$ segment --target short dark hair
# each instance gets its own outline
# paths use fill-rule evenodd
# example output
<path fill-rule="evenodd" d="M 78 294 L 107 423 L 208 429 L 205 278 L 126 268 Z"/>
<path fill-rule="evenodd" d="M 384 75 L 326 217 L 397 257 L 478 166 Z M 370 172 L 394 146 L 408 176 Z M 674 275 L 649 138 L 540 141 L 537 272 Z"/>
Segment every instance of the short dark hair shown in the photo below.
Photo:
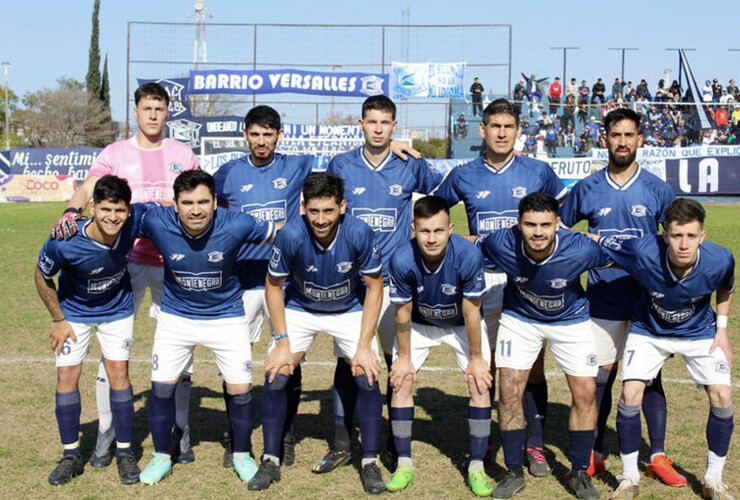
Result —
<path fill-rule="evenodd" d="M 143 84 L 135 91 L 134 95 L 135 105 L 137 105 L 142 98 L 150 98 L 156 100 L 164 100 L 167 105 L 169 105 L 169 95 L 165 89 L 161 84 L 154 82 L 150 82 Z"/>
<path fill-rule="evenodd" d="M 450 214 L 449 206 L 445 199 L 438 196 L 430 195 L 431 196 L 426 196 L 419 199 L 414 203 L 413 212 L 413 216 L 414 220 L 421 218 L 429 218 L 443 211 L 449 216 Z"/>
<path fill-rule="evenodd" d="M 640 130 L 641 116 L 630 108 L 616 108 L 608 113 L 604 119 L 604 126 L 607 134 L 609 133 L 613 124 L 623 120 L 628 120 L 633 122 L 637 130 Z"/>
<path fill-rule="evenodd" d="M 665 217 L 664 228 L 667 229 L 672 221 L 680 225 L 686 224 L 694 221 L 698 221 L 702 227 L 705 219 L 705 211 L 702 205 L 698 202 L 692 199 L 682 198 L 677 198 L 666 208 Z"/>
<path fill-rule="evenodd" d="M 520 201 L 518 208 L 519 216 L 522 217 L 524 213 L 531 212 L 554 212 L 557 216 L 559 209 L 559 203 L 554 197 L 546 193 L 536 192 L 527 195 Z"/>
<path fill-rule="evenodd" d="M 323 172 L 310 174 L 303 185 L 302 191 L 304 203 L 308 203 L 310 199 L 330 197 L 334 198 L 337 204 L 340 204 L 344 198 L 344 180 L 340 177 L 336 175 Z"/>
<path fill-rule="evenodd" d="M 131 189 L 126 179 L 111 175 L 105 175 L 95 183 L 93 191 L 93 202 L 97 204 L 105 200 L 115 203 L 122 201 L 130 207 L 132 195 Z"/>
<path fill-rule="evenodd" d="M 377 110 L 391 113 L 394 121 L 396 117 L 396 107 L 393 101 L 385 95 L 376 95 L 368 98 L 363 102 L 362 109 L 362 118 L 364 119 L 368 111 L 373 110 Z"/>
<path fill-rule="evenodd" d="M 213 176 L 202 170 L 187 170 L 178 175 L 173 184 L 174 198 L 177 200 L 181 192 L 187 192 L 195 190 L 200 185 L 205 185 L 210 191 L 211 195 L 215 197 L 215 182 Z"/>
<path fill-rule="evenodd" d="M 281 118 L 279 113 L 272 107 L 265 105 L 258 105 L 249 110 L 245 116 L 244 122 L 246 131 L 253 123 L 267 128 L 271 128 L 279 131 L 281 128 Z"/>
<path fill-rule="evenodd" d="M 503 98 L 499 98 L 489 103 L 484 110 L 482 119 L 484 124 L 488 124 L 490 117 L 494 115 L 503 114 L 514 116 L 517 127 L 520 122 L 520 117 L 519 110 L 509 101 Z"/>

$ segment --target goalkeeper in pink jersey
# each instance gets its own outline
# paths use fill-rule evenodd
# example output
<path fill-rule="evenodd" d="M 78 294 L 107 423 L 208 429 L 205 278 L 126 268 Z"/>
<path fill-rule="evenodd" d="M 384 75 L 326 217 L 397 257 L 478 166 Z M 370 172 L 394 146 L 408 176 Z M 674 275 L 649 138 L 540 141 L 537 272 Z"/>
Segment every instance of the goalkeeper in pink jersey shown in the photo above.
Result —
<path fill-rule="evenodd" d="M 138 124 L 138 131 L 133 137 L 112 143 L 106 147 L 94 161 L 83 184 L 75 191 L 67 208 L 52 230 L 52 237 L 68 239 L 78 231 L 75 221 L 79 219 L 92 198 L 93 188 L 98 179 L 109 174 L 126 179 L 132 190 L 132 203 L 153 201 L 170 203 L 173 199 L 172 184 L 180 172 L 199 168 L 197 160 L 189 146 L 164 136 L 165 127 L 168 116 L 169 94 L 159 83 L 145 83 L 134 92 L 134 115 Z M 150 289 L 152 304 L 149 315 L 157 319 L 161 300 L 163 276 L 162 258 L 148 239 L 138 239 L 135 244 L 130 256 L 128 267 L 134 294 L 135 312 L 141 306 L 147 288 Z M 112 460 L 110 448 L 115 439 L 109 402 L 109 385 L 104 367 L 101 362 L 97 378 L 97 402 L 99 418 L 99 433 L 90 464 L 96 467 L 106 467 Z M 190 395 L 190 374 L 185 372 L 179 381 L 176 396 L 177 401 L 174 457 L 180 463 L 187 463 L 194 460 L 189 437 L 188 414 Z"/>

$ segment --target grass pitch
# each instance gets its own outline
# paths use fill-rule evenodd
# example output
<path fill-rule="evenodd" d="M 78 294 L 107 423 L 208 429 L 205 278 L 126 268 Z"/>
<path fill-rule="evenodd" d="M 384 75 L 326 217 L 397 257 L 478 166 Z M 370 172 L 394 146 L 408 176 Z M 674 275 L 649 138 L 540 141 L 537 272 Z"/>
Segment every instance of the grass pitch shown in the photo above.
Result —
<path fill-rule="evenodd" d="M 0 347 L 0 498 L 234 498 L 249 495 L 261 498 L 364 498 L 357 465 L 348 466 L 325 475 L 313 475 L 309 468 L 326 452 L 332 433 L 331 385 L 334 363 L 330 339 L 321 335 L 309 353 L 309 362 L 304 366 L 303 393 L 297 425 L 297 458 L 294 466 L 284 467 L 282 481 L 271 486 L 266 492 L 248 492 L 234 472 L 221 467 L 222 433 L 227 428 L 220 383 L 211 353 L 197 349 L 190 423 L 196 460 L 193 464 L 175 466 L 173 474 L 157 486 L 120 485 L 115 466 L 100 470 L 86 466 L 84 474 L 63 487 L 52 487 L 45 480 L 62 453 L 54 415 L 55 366 L 48 341 L 49 317 L 33 286 L 33 272 L 39 250 L 53 221 L 63 209 L 62 204 L 0 204 L 0 293 L 3 299 Z M 412 499 L 435 498 L 472 498 L 460 466 L 468 450 L 465 385 L 450 350 L 435 349 L 418 377 L 413 454 L 417 471 L 415 484 L 396 496 Z M 663 370 L 668 403 L 667 453 L 689 480 L 687 488 L 673 489 L 643 476 L 641 499 L 699 498 L 706 459 L 705 425 L 708 412 L 707 397 L 691 383 L 681 359 L 671 359 Z M 554 475 L 544 478 L 527 477 L 527 486 L 516 498 L 527 499 L 573 498 L 560 479 L 569 466 L 567 422 L 570 397 L 563 375 L 548 352 L 549 412 L 546 430 L 546 453 L 554 466 Z M 145 467 L 153 450 L 148 430 L 149 360 L 155 323 L 143 313 L 137 317 L 131 371 L 135 395 L 135 424 L 134 447 L 141 468 Z M 85 460 L 91 455 L 97 424 L 94 397 L 94 379 L 100 350 L 95 341 L 84 366 L 80 387 L 83 401 L 81 448 Z M 707 238 L 738 252 L 740 248 L 740 221 L 738 205 L 707 203 Z M 605 499 L 616 485 L 621 466 L 617 448 L 614 409 L 609 420 L 607 476 L 594 482 Z M 739 458 L 732 444 L 725 470 L 725 482 L 737 491 L 740 487 Z M 255 394 L 259 402 L 267 332 L 255 349 Z M 497 449 L 495 459 L 485 470 L 494 481 L 504 472 L 502 450 Z M 257 425 L 252 438 L 256 455 L 263 451 L 258 403 Z M 466 232 L 465 216 L 460 206 L 452 211 L 457 232 Z M 648 459 L 647 431 L 643 429 L 642 464 Z M 737 302 L 730 317 L 731 331 L 737 328 Z M 616 405 L 621 383 L 616 383 L 613 396 Z M 494 416 L 493 435 L 498 435 Z"/>

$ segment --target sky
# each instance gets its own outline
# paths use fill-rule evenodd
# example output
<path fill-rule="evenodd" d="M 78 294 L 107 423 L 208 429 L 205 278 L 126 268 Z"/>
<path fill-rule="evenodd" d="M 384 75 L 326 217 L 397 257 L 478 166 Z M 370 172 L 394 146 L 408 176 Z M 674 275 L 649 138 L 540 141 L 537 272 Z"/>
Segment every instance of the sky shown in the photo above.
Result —
<path fill-rule="evenodd" d="M 542 76 L 563 76 L 563 52 L 550 47 L 581 47 L 567 52 L 567 78 L 586 79 L 590 84 L 600 77 L 604 79 L 608 91 L 615 77 L 621 74 L 621 51 L 608 49 L 617 47 L 640 48 L 625 54 L 625 80 L 632 80 L 635 85 L 644 77 L 653 89 L 667 68 L 672 71 L 671 79 L 678 77 L 678 55 L 666 48 L 694 48 L 687 54 L 699 86 L 706 79 L 716 78 L 724 85 L 732 78 L 740 78 L 740 51 L 728 51 L 740 47 L 740 42 L 731 42 L 727 4 L 703 2 L 700 9 L 695 1 L 675 0 L 668 2 L 622 0 L 600 4 L 592 1 L 522 2 L 481 0 L 462 4 L 440 0 L 376 0 L 372 2 L 353 0 L 294 0 L 266 2 L 250 0 L 205 0 L 207 9 L 214 15 L 208 22 L 223 23 L 402 24 L 402 11 L 407 10 L 409 24 L 444 24 L 499 23 L 512 24 L 512 88 L 521 71 Z M 84 81 L 87 70 L 93 0 L 3 1 L 3 28 L 0 32 L 0 60 L 9 62 L 9 86 L 19 97 L 45 88 L 55 88 L 57 78 L 64 76 Z M 193 0 L 101 0 L 100 21 L 100 56 L 108 55 L 111 87 L 111 104 L 114 120 L 124 120 L 126 105 L 126 50 L 127 24 L 131 21 L 192 22 Z M 475 42 L 476 50 L 486 51 L 486 41 Z M 362 40 L 350 40 L 360 50 Z"/>

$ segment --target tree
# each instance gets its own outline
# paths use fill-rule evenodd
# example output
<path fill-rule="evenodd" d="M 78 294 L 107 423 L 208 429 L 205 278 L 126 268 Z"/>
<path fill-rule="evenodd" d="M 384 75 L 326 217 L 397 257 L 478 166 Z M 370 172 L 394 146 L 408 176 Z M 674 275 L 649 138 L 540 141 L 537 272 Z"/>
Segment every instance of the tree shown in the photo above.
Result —
<path fill-rule="evenodd" d="M 24 145 L 31 147 L 61 147 L 102 146 L 111 142 L 113 138 L 112 133 L 110 112 L 105 110 L 103 104 L 99 99 L 88 94 L 83 83 L 74 79 L 61 77 L 58 81 L 58 89 L 45 89 L 27 95 L 22 99 L 26 109 L 16 111 L 14 118 L 24 135 Z"/>
<path fill-rule="evenodd" d="M 100 63 L 101 63 L 99 45 L 99 19 L 100 0 L 95 0 L 92 18 L 92 29 L 89 53 L 88 70 L 86 78 L 86 87 L 89 94 L 99 99 L 101 94 L 101 86 Z"/>
<path fill-rule="evenodd" d="M 110 112 L 110 88 L 108 70 L 108 57 L 106 53 L 104 62 L 102 79 L 101 82 L 101 86 L 100 99 L 104 104 L 105 108 Z"/>
<path fill-rule="evenodd" d="M 5 149 L 5 101 L 4 86 L 0 86 L 0 149 Z M 8 104 L 10 121 L 14 121 L 18 102 L 18 96 L 10 89 L 8 89 Z M 18 142 L 18 137 L 13 132 L 14 128 L 12 123 L 10 129 L 10 139 L 11 147 L 17 146 Z"/>
<path fill-rule="evenodd" d="M 413 148 L 417 149 L 425 158 L 446 158 L 446 143 L 445 139 L 439 138 L 432 138 L 426 141 L 414 139 L 412 143 Z"/>

